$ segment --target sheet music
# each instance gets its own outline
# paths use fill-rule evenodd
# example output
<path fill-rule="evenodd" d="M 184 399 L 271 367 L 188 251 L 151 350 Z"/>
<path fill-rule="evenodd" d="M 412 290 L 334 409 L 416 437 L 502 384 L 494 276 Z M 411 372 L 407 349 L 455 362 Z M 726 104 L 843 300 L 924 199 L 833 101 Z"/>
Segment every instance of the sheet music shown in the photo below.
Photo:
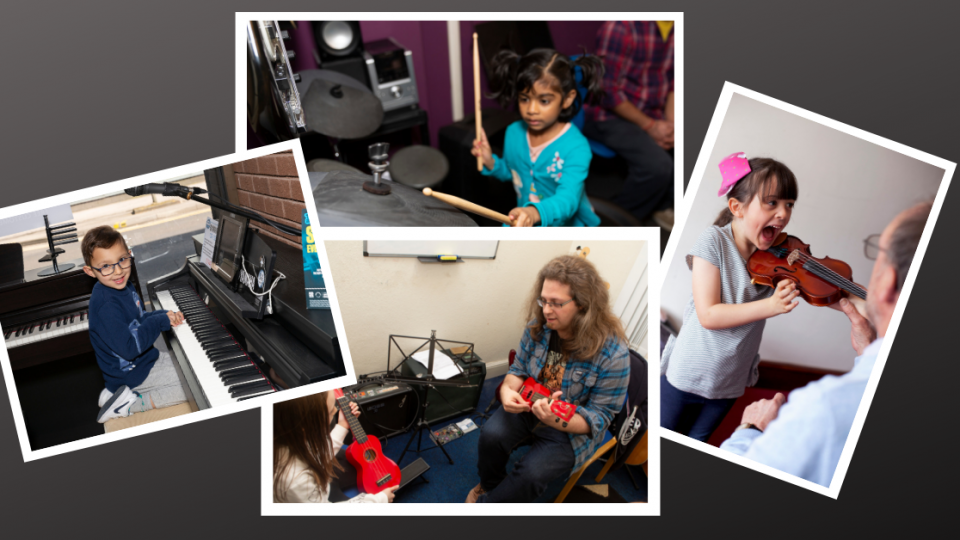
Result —
<path fill-rule="evenodd" d="M 201 255 L 201 262 L 212 268 L 212 261 L 216 241 L 218 221 L 208 217 L 206 221 L 204 236 L 204 240 Z"/>
<path fill-rule="evenodd" d="M 433 373 L 437 380 L 446 380 L 460 374 L 460 370 L 455 364 L 452 359 L 445 354 L 438 350 L 435 350 L 434 357 L 434 369 Z M 420 363 L 427 369 L 429 360 L 429 350 L 422 350 L 412 355 L 413 359 Z"/>

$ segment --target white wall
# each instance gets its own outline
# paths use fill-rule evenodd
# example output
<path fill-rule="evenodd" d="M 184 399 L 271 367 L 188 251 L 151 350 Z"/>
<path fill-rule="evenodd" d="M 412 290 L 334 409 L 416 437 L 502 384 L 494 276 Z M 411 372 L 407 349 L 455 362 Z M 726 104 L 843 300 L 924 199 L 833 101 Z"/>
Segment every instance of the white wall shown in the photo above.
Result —
<path fill-rule="evenodd" d="M 691 274 L 683 259 L 701 232 L 713 222 L 727 200 L 716 195 L 720 185 L 719 162 L 731 153 L 742 151 L 749 157 L 770 157 L 785 163 L 798 177 L 799 197 L 787 232 L 810 244 L 814 257 L 828 256 L 845 261 L 852 266 L 854 281 L 867 286 L 873 263 L 863 255 L 863 239 L 871 234 L 880 233 L 899 212 L 916 203 L 935 195 L 944 171 L 938 168 L 734 93 L 709 160 L 705 175 L 696 194 L 674 257 L 669 266 L 661 294 L 662 307 L 677 325 L 681 321 L 683 310 L 691 294 Z M 762 359 L 825 369 L 846 371 L 852 368 L 854 355 L 849 339 L 849 322 L 843 313 L 827 308 L 816 308 L 802 302 L 793 312 L 768 320 L 760 352 Z"/>
<path fill-rule="evenodd" d="M 573 253 L 578 245 L 587 245 L 591 251 L 587 259 L 597 267 L 605 281 L 610 282 L 611 306 L 622 288 L 629 272 L 643 245 L 640 241 L 606 241 L 584 242 L 556 241 L 501 241 L 496 258 L 492 260 L 471 260 L 455 264 L 423 264 L 412 258 L 362 257 L 362 241 L 325 241 L 325 246 L 330 262 L 329 277 L 334 283 L 355 368 L 358 375 L 386 369 L 388 335 L 393 334 L 429 337 L 431 330 L 437 330 L 438 338 L 475 343 L 477 354 L 486 362 L 506 361 L 510 349 L 517 347 L 524 329 L 524 309 L 538 271 L 553 257 Z M 392 358 L 395 366 L 400 359 L 395 349 Z"/>

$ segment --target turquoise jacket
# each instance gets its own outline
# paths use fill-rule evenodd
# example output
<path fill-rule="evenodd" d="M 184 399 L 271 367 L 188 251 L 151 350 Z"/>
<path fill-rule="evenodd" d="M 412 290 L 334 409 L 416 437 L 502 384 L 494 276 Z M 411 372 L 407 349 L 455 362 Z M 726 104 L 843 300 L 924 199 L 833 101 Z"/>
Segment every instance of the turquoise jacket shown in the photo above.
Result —
<path fill-rule="evenodd" d="M 531 163 L 526 124 L 521 120 L 508 126 L 505 137 L 504 158 L 493 155 L 494 165 L 492 170 L 484 167 L 482 174 L 491 175 L 503 181 L 512 181 L 518 196 L 518 207 L 535 206 L 541 217 L 541 226 L 598 226 L 600 220 L 589 203 L 584 186 L 592 156 L 588 141 L 575 126 L 571 125 L 564 134 L 541 151 L 535 163 Z"/>

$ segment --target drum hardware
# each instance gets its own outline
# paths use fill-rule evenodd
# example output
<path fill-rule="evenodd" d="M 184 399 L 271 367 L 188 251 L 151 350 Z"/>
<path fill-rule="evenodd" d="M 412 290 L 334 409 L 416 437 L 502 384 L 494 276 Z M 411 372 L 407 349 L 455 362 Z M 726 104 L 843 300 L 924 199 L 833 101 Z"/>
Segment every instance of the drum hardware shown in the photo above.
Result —
<path fill-rule="evenodd" d="M 369 156 L 371 160 L 368 165 L 373 173 L 373 181 L 364 182 L 362 188 L 366 191 L 378 195 L 386 195 L 392 192 L 389 185 L 381 183 L 382 174 L 388 169 L 390 163 L 387 159 L 388 157 L 389 143 L 374 143 L 368 147 Z"/>

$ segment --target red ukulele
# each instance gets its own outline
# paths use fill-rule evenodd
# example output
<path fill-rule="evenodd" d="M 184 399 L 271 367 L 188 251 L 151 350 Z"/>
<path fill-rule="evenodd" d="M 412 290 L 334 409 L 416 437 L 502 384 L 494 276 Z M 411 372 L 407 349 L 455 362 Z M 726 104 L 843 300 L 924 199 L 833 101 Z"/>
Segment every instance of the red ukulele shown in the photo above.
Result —
<path fill-rule="evenodd" d="M 366 434 L 358 420 L 352 413 L 350 407 L 350 399 L 346 397 L 341 389 L 334 390 L 338 406 L 348 421 L 354 440 L 346 449 L 346 457 L 349 463 L 357 469 L 357 489 L 369 494 L 376 494 L 390 487 L 399 485 L 401 478 L 401 472 L 397 464 L 383 455 L 380 441 L 375 436 Z"/>
<path fill-rule="evenodd" d="M 537 400 L 545 398 L 549 399 L 552 394 L 550 389 L 540 384 L 532 377 L 527 377 L 519 391 L 521 398 L 526 402 L 531 405 Z M 568 423 L 573 416 L 576 410 L 576 406 L 559 400 L 554 400 L 550 402 L 550 409 L 558 418 L 554 421 L 558 422 L 563 421 L 563 427 L 567 427 Z"/>

